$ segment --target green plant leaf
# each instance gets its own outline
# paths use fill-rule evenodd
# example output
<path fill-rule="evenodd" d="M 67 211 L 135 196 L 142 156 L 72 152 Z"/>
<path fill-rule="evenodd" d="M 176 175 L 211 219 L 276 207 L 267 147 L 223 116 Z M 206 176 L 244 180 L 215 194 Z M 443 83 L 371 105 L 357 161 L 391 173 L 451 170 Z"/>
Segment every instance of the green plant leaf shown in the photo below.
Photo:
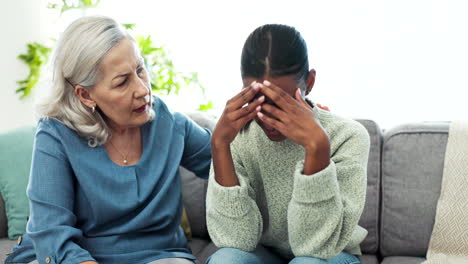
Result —
<path fill-rule="evenodd" d="M 39 80 L 41 72 L 41 67 L 48 61 L 51 48 L 48 47 L 36 42 L 32 43 L 27 43 L 27 53 L 18 55 L 18 59 L 25 63 L 29 68 L 29 73 L 25 80 L 16 81 L 19 86 L 20 84 L 20 88 L 15 91 L 20 94 L 20 98 L 24 98 L 29 95 L 34 86 L 36 85 Z"/>
<path fill-rule="evenodd" d="M 133 28 L 137 25 L 135 24 L 122 24 L 122 25 L 125 29 L 130 30 L 135 29 Z"/>
<path fill-rule="evenodd" d="M 211 109 L 213 109 L 213 104 L 211 100 L 206 104 L 203 104 L 199 105 L 199 109 L 197 110 L 201 111 L 205 111 L 205 112 Z"/>
<path fill-rule="evenodd" d="M 154 94 L 163 95 L 176 95 L 183 94 L 187 89 L 198 91 L 205 95 L 205 89 L 201 84 L 198 78 L 198 74 L 194 72 L 183 72 L 177 71 L 170 54 L 167 48 L 155 42 L 150 35 L 135 34 L 135 39 L 139 47 L 146 67 L 151 79 L 151 88 Z M 27 44 L 27 52 L 23 54 L 18 55 L 18 59 L 24 63 L 29 67 L 29 71 L 28 75 L 25 79 L 17 81 L 19 88 L 15 89 L 21 98 L 28 96 L 39 80 L 42 68 L 47 62 L 49 58 L 51 50 L 49 47 L 36 42 Z M 100 0 L 64 0 L 56 1 L 49 1 L 48 8 L 56 9 L 60 9 L 62 15 L 66 10 L 92 8 L 99 5 Z M 205 111 L 212 108 L 212 102 L 210 101 L 206 104 L 199 105 L 200 110 Z M 136 24 L 122 24 L 123 28 L 135 32 Z"/>

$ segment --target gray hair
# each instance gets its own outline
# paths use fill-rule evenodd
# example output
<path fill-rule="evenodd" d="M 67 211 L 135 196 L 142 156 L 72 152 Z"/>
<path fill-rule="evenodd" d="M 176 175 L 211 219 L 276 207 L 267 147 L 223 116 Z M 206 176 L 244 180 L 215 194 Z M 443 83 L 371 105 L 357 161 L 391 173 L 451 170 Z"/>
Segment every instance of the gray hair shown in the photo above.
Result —
<path fill-rule="evenodd" d="M 92 148 L 105 143 L 111 138 L 111 131 L 100 111 L 93 112 L 90 108 L 81 103 L 74 90 L 77 84 L 91 91 L 98 80 L 100 63 L 109 50 L 124 38 L 134 39 L 114 20 L 108 17 L 98 16 L 81 17 L 70 24 L 60 37 L 54 52 L 52 63 L 53 71 L 51 95 L 37 107 L 39 117 L 56 119 L 88 140 L 88 145 Z M 150 121 L 154 116 L 154 111 L 150 108 Z"/>

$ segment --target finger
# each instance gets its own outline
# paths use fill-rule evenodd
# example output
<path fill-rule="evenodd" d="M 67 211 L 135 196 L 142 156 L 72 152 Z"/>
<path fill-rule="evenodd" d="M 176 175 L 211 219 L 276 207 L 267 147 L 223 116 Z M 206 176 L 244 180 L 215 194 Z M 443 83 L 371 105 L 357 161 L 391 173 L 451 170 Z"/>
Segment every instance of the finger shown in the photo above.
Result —
<path fill-rule="evenodd" d="M 235 96 L 227 102 L 233 110 L 235 110 L 241 107 L 252 100 L 254 98 L 258 91 L 260 91 L 262 87 L 261 86 L 260 84 L 255 81 L 245 88 Z"/>
<path fill-rule="evenodd" d="M 287 93 L 282 89 L 274 84 L 266 80 L 263 82 L 262 93 L 264 94 L 283 110 L 287 110 L 290 104 L 294 103 L 295 100 Z"/>
<path fill-rule="evenodd" d="M 273 118 L 269 117 L 261 112 L 258 112 L 257 115 L 261 121 L 274 128 L 284 134 L 285 134 L 285 125 L 280 121 Z"/>
<path fill-rule="evenodd" d="M 260 105 L 255 108 L 255 111 L 253 111 L 247 115 L 244 116 L 237 120 L 239 127 L 244 127 L 246 123 L 254 119 L 257 115 L 258 112 L 259 114 L 262 109 L 262 105 Z"/>
<path fill-rule="evenodd" d="M 283 123 L 287 123 L 287 122 L 289 119 L 287 113 L 282 110 L 272 105 L 268 104 L 264 104 L 262 107 L 263 111 L 268 113 L 273 117 L 277 119 L 282 121 Z"/>
<path fill-rule="evenodd" d="M 232 119 L 235 120 L 236 120 L 243 117 L 243 116 L 248 115 L 253 111 L 265 101 L 265 96 L 262 96 L 252 102 L 246 106 L 236 110 L 233 112 L 232 113 Z"/>
<path fill-rule="evenodd" d="M 329 107 L 327 106 L 322 105 L 317 103 L 316 105 L 320 108 L 327 111 L 330 111 Z"/>

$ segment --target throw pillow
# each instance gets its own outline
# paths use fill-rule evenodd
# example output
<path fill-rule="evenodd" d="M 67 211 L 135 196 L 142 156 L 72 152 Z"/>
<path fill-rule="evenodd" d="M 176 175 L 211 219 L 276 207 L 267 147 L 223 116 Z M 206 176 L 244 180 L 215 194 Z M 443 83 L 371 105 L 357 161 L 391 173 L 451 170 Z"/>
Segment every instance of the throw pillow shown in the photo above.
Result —
<path fill-rule="evenodd" d="M 180 224 L 186 236 L 187 240 L 192 240 L 192 235 L 190 225 L 186 211 L 185 207 L 183 207 L 182 215 L 181 220 L 181 224 Z"/>
<path fill-rule="evenodd" d="M 0 134 L 0 191 L 5 203 L 5 207 L 8 224 L 8 238 L 15 239 L 24 233 L 29 212 L 29 203 L 26 194 L 26 189 L 29 176 L 32 154 L 32 150 L 35 131 L 35 127 L 28 127 L 18 129 L 13 131 Z"/>

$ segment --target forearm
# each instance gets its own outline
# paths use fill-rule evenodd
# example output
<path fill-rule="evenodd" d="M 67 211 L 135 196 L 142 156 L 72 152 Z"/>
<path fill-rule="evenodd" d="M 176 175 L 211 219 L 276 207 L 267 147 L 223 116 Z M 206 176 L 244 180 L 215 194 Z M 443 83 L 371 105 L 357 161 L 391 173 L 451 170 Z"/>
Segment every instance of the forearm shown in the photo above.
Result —
<path fill-rule="evenodd" d="M 239 181 L 236 175 L 231 152 L 230 148 L 230 144 L 228 144 L 221 142 L 215 142 L 213 141 L 211 145 L 213 164 L 215 178 L 216 182 L 225 187 L 239 186 Z"/>

